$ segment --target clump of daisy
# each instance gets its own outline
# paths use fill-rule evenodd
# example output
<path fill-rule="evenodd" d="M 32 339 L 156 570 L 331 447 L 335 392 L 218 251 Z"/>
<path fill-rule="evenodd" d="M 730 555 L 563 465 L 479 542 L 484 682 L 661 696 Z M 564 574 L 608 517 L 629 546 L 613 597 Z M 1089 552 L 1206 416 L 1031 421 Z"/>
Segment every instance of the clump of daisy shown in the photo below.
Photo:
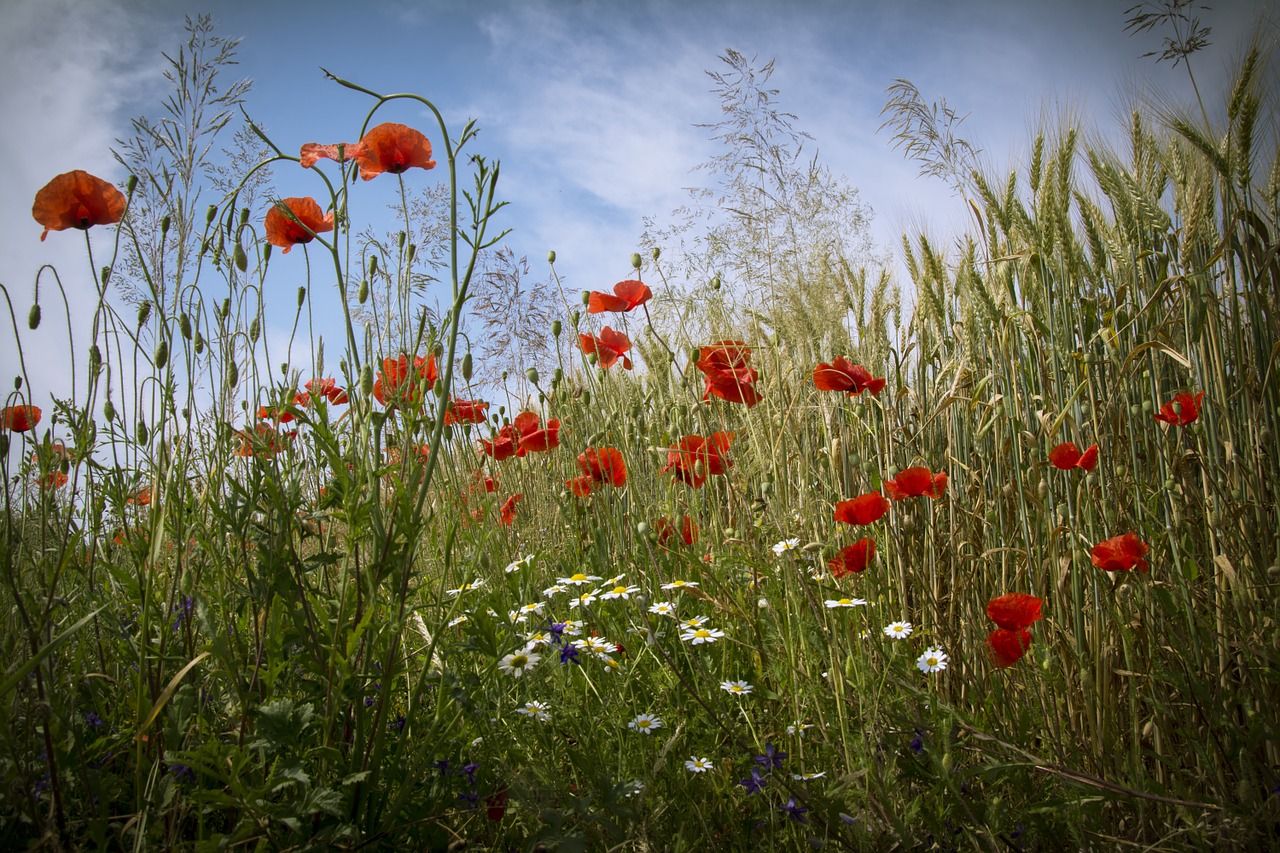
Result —
<path fill-rule="evenodd" d="M 541 661 L 541 654 L 526 650 L 521 651 L 504 656 L 499 663 L 499 669 L 516 677 L 520 677 L 527 671 Z"/>
<path fill-rule="evenodd" d="M 745 681 L 731 681 L 727 680 L 720 683 L 721 689 L 734 695 L 740 696 L 750 694 L 753 690 L 753 685 Z"/>
<path fill-rule="evenodd" d="M 685 766 L 688 771 L 695 773 L 702 773 L 710 771 L 713 767 L 712 762 L 707 758 L 700 758 L 692 755 L 691 758 L 685 762 Z"/>
<path fill-rule="evenodd" d="M 545 703 L 536 700 L 526 702 L 522 705 L 516 708 L 516 712 L 541 722 L 546 722 L 550 720 L 550 714 Z"/>
<path fill-rule="evenodd" d="M 884 634 L 888 637 L 895 640 L 902 640 L 909 636 L 913 630 L 911 623 L 902 621 L 896 621 L 891 623 L 884 628 Z"/>
<path fill-rule="evenodd" d="M 723 631 L 716 629 L 705 627 L 696 627 L 684 631 L 680 636 L 682 641 L 688 642 L 694 645 L 698 645 L 706 643 L 712 643 L 725 636 Z"/>
<path fill-rule="evenodd" d="M 928 674 L 940 671 L 947 667 L 948 657 L 940 648 L 931 648 L 926 649 L 916 662 L 917 669 L 918 667 L 922 673 Z"/>
<path fill-rule="evenodd" d="M 657 729 L 662 727 L 663 723 L 661 719 L 655 715 L 649 714 L 640 714 L 627 724 L 629 728 L 643 734 L 651 734 Z"/>
<path fill-rule="evenodd" d="M 776 543 L 771 547 L 776 557 L 780 557 L 784 554 L 798 549 L 800 546 L 800 540 L 797 538 L 789 538 Z"/>

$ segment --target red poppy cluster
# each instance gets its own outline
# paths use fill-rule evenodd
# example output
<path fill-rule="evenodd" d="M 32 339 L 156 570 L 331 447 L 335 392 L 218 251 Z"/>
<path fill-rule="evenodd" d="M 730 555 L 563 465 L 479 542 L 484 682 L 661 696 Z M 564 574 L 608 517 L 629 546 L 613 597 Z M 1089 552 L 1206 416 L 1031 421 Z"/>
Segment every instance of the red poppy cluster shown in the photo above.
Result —
<path fill-rule="evenodd" d="M 998 667 L 1005 668 L 1011 666 L 1023 656 L 1033 642 L 1029 627 L 1041 618 L 1042 599 L 1023 593 L 1015 592 L 1003 595 L 990 601 L 987 606 L 988 617 L 997 624 L 998 628 L 990 632 L 987 639 L 987 645 L 993 661 Z"/>
<path fill-rule="evenodd" d="M 707 403 L 712 395 L 730 402 L 753 406 L 763 399 L 755 388 L 759 371 L 749 366 L 751 348 L 739 340 L 725 340 L 700 348 L 699 357 L 695 364 L 696 368 L 704 374 L 705 386 L 703 401 Z"/>
<path fill-rule="evenodd" d="M 403 404 L 416 405 L 421 401 L 423 390 L 432 390 L 438 378 L 438 370 L 434 353 L 428 357 L 414 356 L 412 370 L 410 369 L 408 356 L 403 354 L 396 358 L 384 358 L 382 362 L 382 370 L 378 372 L 373 389 L 373 396 L 388 409 L 395 408 Z"/>
<path fill-rule="evenodd" d="M 619 488 L 625 485 L 627 477 L 625 465 L 622 455 L 616 448 L 608 447 L 598 449 L 589 447 L 576 459 L 583 474 L 566 482 L 566 487 L 572 490 L 574 494 L 580 497 L 586 497 L 599 485 L 606 484 Z"/>
<path fill-rule="evenodd" d="M 873 378 L 868 370 L 863 366 L 854 364 L 841 355 L 834 359 L 832 364 L 821 363 L 813 370 L 813 381 L 818 390 L 845 392 L 851 397 L 859 395 L 868 390 L 873 396 L 878 395 L 887 382 L 884 378 Z"/>
<path fill-rule="evenodd" d="M 235 454 L 242 457 L 270 458 L 289 446 L 289 442 L 295 438 L 296 432 L 281 432 L 269 423 L 258 423 L 253 426 L 252 430 L 238 430 L 237 435 L 240 442 Z"/>
<path fill-rule="evenodd" d="M 353 161 L 358 165 L 361 178 L 367 181 L 383 173 L 400 174 L 411 168 L 433 169 L 436 164 L 432 157 L 432 145 L 421 132 L 398 123 L 383 123 L 371 129 L 356 143 L 322 144 L 306 143 L 300 149 L 300 163 L 305 168 L 312 168 L 319 159 L 331 159 L 339 161 Z"/>
<path fill-rule="evenodd" d="M 1186 426 L 1194 422 L 1199 418 L 1202 402 L 1205 395 L 1205 391 L 1201 391 L 1194 396 L 1187 392 L 1179 393 L 1170 401 L 1161 406 L 1159 412 L 1153 415 L 1154 419 L 1171 426 Z"/>
<path fill-rule="evenodd" d="M 624 370 L 632 370 L 632 361 L 624 354 L 631 350 L 631 343 L 626 335 L 605 326 L 599 336 L 595 336 L 584 334 L 579 335 L 581 351 L 585 354 L 595 354 L 597 358 L 597 363 L 600 368 L 607 369 L 621 359 Z"/>
<path fill-rule="evenodd" d="M 488 402 L 476 400 L 463 400 L 454 398 L 446 409 L 444 421 L 446 425 L 452 425 L 470 423 L 484 423 L 487 417 Z"/>
<path fill-rule="evenodd" d="M 699 535 L 698 527 L 690 516 L 685 513 L 678 529 L 675 523 L 668 517 L 661 517 L 655 522 L 654 529 L 660 545 L 667 547 L 678 537 L 686 545 L 692 545 L 698 541 Z"/>
<path fill-rule="evenodd" d="M 301 408 L 306 408 L 310 406 L 314 396 L 323 396 L 331 405 L 344 405 L 349 403 L 349 397 L 347 392 L 338 386 L 334 378 L 311 379 L 304 385 L 305 391 L 295 394 L 295 405 Z"/>
<path fill-rule="evenodd" d="M 1097 465 L 1099 452 L 1098 445 L 1094 444 L 1082 453 L 1074 443 L 1067 442 L 1054 447 L 1049 454 L 1049 459 L 1052 465 L 1061 470 L 1070 470 L 1078 467 L 1088 472 L 1092 472 Z"/>
<path fill-rule="evenodd" d="M 933 473 L 926 467 L 917 466 L 904 469 L 894 478 L 883 482 L 889 498 L 894 501 L 899 501 L 914 497 L 926 496 L 935 499 L 941 497 L 945 491 L 948 479 L 946 472 Z"/>
<path fill-rule="evenodd" d="M 836 558 L 829 560 L 828 564 L 834 578 L 839 579 L 864 571 L 869 565 L 875 554 L 875 541 L 867 537 L 863 537 L 853 544 L 845 547 L 841 550 Z"/>
<path fill-rule="evenodd" d="M 733 463 L 725 457 L 732 444 L 735 434 L 731 432 L 717 432 L 706 438 L 697 434 L 685 436 L 678 444 L 669 446 L 667 465 L 661 469 L 661 473 L 672 472 L 675 479 L 699 489 L 710 475 L 723 476 Z"/>
<path fill-rule="evenodd" d="M 594 314 L 608 312 L 628 312 L 649 301 L 653 295 L 648 286 L 637 280 L 626 280 L 615 284 L 613 295 L 593 290 L 588 296 L 588 314 Z"/>

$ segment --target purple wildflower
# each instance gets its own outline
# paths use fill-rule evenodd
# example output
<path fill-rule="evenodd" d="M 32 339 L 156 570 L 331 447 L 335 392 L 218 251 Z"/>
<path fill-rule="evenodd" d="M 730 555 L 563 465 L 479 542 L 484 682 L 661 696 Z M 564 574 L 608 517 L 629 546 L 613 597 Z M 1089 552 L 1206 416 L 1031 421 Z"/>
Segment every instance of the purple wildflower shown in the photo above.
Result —
<path fill-rule="evenodd" d="M 760 770 L 756 768 L 752 768 L 750 772 L 750 777 L 741 781 L 739 784 L 746 789 L 749 794 L 758 792 L 762 790 L 767 780 L 766 776 L 761 774 Z"/>
<path fill-rule="evenodd" d="M 808 810 L 804 805 L 798 804 L 794 798 L 789 798 L 787 803 L 781 807 L 783 812 L 791 819 L 801 823 L 807 822 L 805 815 Z"/>

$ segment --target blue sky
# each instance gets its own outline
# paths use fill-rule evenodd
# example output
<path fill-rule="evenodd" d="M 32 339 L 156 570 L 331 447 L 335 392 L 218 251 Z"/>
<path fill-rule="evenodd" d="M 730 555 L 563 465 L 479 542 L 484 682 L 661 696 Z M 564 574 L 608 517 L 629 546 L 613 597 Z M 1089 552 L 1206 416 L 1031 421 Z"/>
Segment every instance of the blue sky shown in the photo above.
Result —
<path fill-rule="evenodd" d="M 116 181 L 123 177 L 108 150 L 135 114 L 157 115 L 165 90 L 160 53 L 181 43 L 183 16 L 212 10 L 220 35 L 241 37 L 239 73 L 255 81 L 248 108 L 287 152 L 309 141 L 353 140 L 369 102 L 324 80 L 320 66 L 375 90 L 417 92 L 434 100 L 455 129 L 472 116 L 483 130 L 475 149 L 501 161 L 509 245 L 543 276 L 547 249 L 558 251 L 558 269 L 569 289 L 605 289 L 626 276 L 646 215 L 661 217 L 688 199 L 684 189 L 702 180 L 690 170 L 715 152 L 698 123 L 717 120 L 719 106 L 704 74 L 727 47 L 777 63 L 772 82 L 827 166 L 848 178 L 874 212 L 873 237 L 882 249 L 895 253 L 902 230 L 925 228 L 943 244 L 965 224 L 963 206 L 939 180 L 919 177 L 879 129 L 886 88 L 895 78 L 909 78 L 929 100 L 942 96 L 968 117 L 963 129 L 1000 173 L 1023 157 L 1033 128 L 1070 114 L 1087 130 L 1113 128 L 1135 91 L 1185 98 L 1189 89 L 1183 71 L 1138 56 L 1159 46 L 1158 35 L 1122 32 L 1128 0 L 1061 2 L 903 0 L 899 2 L 701 2 L 694 0 L 471 2 L 188 2 L 184 0 L 6 0 L 0 7 L 0 114 L 6 131 L 0 138 L 0 279 L 14 295 L 34 386 L 57 389 L 66 340 L 46 302 L 44 327 L 31 335 L 22 323 L 37 267 L 57 263 L 78 309 L 73 319 L 83 349 L 89 291 L 79 234 L 53 234 L 42 245 L 28 206 L 37 189 L 57 173 L 80 168 Z M 1194 59 L 1202 92 L 1219 93 L 1243 41 L 1266 14 L 1274 34 L 1278 16 L 1264 0 L 1223 0 L 1202 17 L 1213 29 L 1213 47 Z M 276 187 L 282 195 L 320 194 L 313 175 L 277 168 Z M 384 116 L 431 131 L 425 116 L 397 106 Z M 0 334 L 0 373 L 17 372 L 7 331 Z M 438 171 L 407 176 L 412 188 L 443 179 Z"/>

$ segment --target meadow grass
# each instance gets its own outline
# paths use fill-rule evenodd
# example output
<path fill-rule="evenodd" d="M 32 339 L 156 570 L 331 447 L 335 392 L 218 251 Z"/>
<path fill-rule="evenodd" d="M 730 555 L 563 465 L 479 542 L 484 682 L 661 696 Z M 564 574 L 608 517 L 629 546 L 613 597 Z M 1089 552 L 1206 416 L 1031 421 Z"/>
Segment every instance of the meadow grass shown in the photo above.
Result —
<path fill-rule="evenodd" d="M 498 243 L 498 166 L 470 156 L 475 128 L 429 130 L 447 196 L 445 312 L 428 315 L 414 283 L 426 246 L 361 243 L 359 161 L 317 162 L 320 209 L 339 212 L 330 232 L 312 223 L 274 250 L 234 189 L 191 232 L 194 257 L 170 280 L 138 227 L 91 231 L 86 268 L 100 293 L 90 342 L 69 341 L 76 393 L 31 430 L 4 432 L 3 610 L 2 841 L 5 847 L 127 849 L 525 849 L 529 850 L 1235 848 L 1275 843 L 1280 776 L 1277 467 L 1280 175 L 1262 55 L 1248 54 L 1219 124 L 1135 111 L 1125 151 L 1088 143 L 1069 127 L 1035 138 L 1031 162 L 1002 176 L 971 174 L 973 227 L 955 251 L 907 235 L 911 310 L 890 279 L 831 258 L 805 279 L 761 278 L 752 302 L 716 281 L 679 283 L 657 247 L 631 263 L 653 295 L 630 311 L 591 313 L 568 295 L 553 329 L 559 366 L 548 376 L 511 363 L 501 378 L 478 376 L 458 334 L 481 256 Z M 317 299 L 339 300 L 346 330 L 336 370 L 315 346 L 266 340 L 261 313 L 268 269 L 283 265 L 301 276 L 294 335 Z M 993 656 L 988 602 L 1015 591 L 1039 598 L 1044 611 L 1020 660 Z M 865 527 L 835 521 L 841 501 L 891 490 L 915 466 L 929 470 L 928 494 L 904 499 Z M 855 395 L 817 389 L 813 372 L 839 355 L 863 365 L 886 386 Z M 1094 546 L 1131 531 L 1146 547 L 1150 572 L 1102 570 Z M 629 335 L 636 369 L 583 354 L 579 338 L 609 325 Z M 1048 459 L 1063 442 L 1100 448 L 1096 469 L 1059 470 Z M 876 543 L 866 570 L 845 575 L 829 563 L 863 535 Z M 135 314 L 111 290 L 126 258 L 143 299 Z M 732 432 L 716 453 L 679 453 L 682 439 Z M 722 396 L 703 397 L 718 357 L 737 369 Z M 338 82 L 372 97 L 362 137 L 385 105 L 409 98 Z M 592 465 L 587 448 L 616 450 L 625 467 Z M 1205 392 L 1194 420 L 1185 401 L 1157 415 L 1178 394 Z M 457 401 L 484 398 L 490 407 L 470 424 Z M 297 166 L 263 136 L 271 150 L 260 168 Z M 20 383 L 6 403 L 19 406 L 42 392 Z M 422 180 L 386 166 L 378 181 Z M 43 274 L 39 304 L 61 287 Z M 691 544 L 678 531 L 685 515 L 697 526 Z"/>

